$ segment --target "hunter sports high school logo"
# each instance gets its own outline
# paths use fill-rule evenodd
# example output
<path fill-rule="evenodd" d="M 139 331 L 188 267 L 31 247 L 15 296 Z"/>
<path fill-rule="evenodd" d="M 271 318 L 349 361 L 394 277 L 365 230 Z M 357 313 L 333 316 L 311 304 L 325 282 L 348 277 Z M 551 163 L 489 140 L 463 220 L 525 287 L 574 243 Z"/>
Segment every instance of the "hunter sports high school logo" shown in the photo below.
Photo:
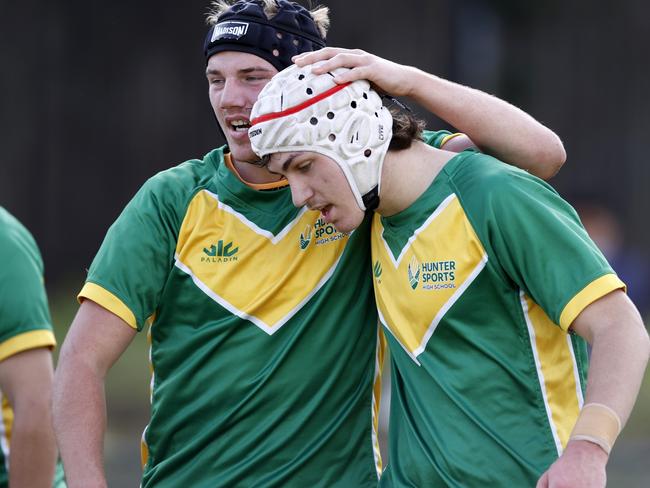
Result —
<path fill-rule="evenodd" d="M 307 225 L 303 232 L 300 235 L 300 240 L 299 242 L 301 250 L 305 250 L 313 240 L 315 245 L 321 245 L 336 241 L 345 237 L 347 235 L 340 232 L 332 225 L 325 222 L 322 218 L 318 218 L 314 223 L 313 226 Z"/>
<path fill-rule="evenodd" d="M 408 265 L 407 270 L 408 280 L 411 287 L 414 291 L 421 283 L 422 290 L 437 290 L 449 288 L 456 288 L 455 280 L 456 278 L 456 261 L 452 260 L 444 261 L 428 261 L 421 264 L 414 256 Z"/>

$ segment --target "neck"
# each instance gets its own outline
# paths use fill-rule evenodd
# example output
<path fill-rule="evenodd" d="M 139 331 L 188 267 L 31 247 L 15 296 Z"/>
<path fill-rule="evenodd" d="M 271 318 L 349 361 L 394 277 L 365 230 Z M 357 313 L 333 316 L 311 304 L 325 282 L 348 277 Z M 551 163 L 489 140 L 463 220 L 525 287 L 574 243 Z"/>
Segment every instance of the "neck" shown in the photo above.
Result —
<path fill-rule="evenodd" d="M 384 159 L 381 176 L 380 202 L 376 212 L 384 216 L 390 216 L 405 210 L 426 191 L 448 160 L 455 156 L 455 153 L 440 150 L 427 145 L 419 141 L 415 141 L 410 148 L 398 151 L 389 151 Z"/>
<path fill-rule="evenodd" d="M 232 157 L 231 159 L 233 166 L 241 179 L 248 183 L 255 184 L 261 184 L 274 183 L 282 180 L 282 176 L 271 173 L 264 167 L 257 166 L 253 164 L 236 160 Z"/>

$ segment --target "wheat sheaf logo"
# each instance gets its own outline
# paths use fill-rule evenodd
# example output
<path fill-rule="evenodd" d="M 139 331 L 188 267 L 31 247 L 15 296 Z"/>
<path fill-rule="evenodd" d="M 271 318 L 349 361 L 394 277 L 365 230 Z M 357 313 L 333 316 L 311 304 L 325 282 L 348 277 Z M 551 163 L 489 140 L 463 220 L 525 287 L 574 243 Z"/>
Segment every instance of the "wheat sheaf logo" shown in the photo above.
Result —
<path fill-rule="evenodd" d="M 309 245 L 311 241 L 311 232 L 312 230 L 310 225 L 306 225 L 304 232 L 300 234 L 300 248 L 301 250 L 305 250 Z"/>
<path fill-rule="evenodd" d="M 413 257 L 408 265 L 408 270 L 407 268 L 409 282 L 412 289 L 415 290 L 419 284 L 421 268 L 420 270 L 420 264 L 414 255 Z"/>
<path fill-rule="evenodd" d="M 376 261 L 373 267 L 373 273 L 375 277 L 375 278 L 379 279 L 382 273 L 382 269 L 381 265 L 379 261 Z"/>

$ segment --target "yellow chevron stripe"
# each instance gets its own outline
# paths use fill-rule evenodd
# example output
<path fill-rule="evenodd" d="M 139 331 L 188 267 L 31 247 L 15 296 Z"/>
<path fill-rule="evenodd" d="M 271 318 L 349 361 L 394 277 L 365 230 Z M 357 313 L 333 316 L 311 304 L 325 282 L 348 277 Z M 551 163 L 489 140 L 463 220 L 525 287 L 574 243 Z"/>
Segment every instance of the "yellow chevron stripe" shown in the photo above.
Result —
<path fill-rule="evenodd" d="M 325 225 L 318 212 L 308 211 L 302 213 L 280 233 L 275 235 L 261 229 L 241 215 L 219 202 L 217 196 L 206 191 L 197 194 L 190 204 L 180 231 L 177 248 L 177 267 L 191 275 L 196 285 L 205 293 L 233 313 L 250 320 L 268 333 L 272 333 L 289 319 L 323 285 L 334 270 L 343 252 L 348 236 L 336 232 L 334 240 L 324 243 L 317 238 L 318 230 Z M 221 259 L 217 256 L 209 257 L 207 251 L 216 252 L 218 241 L 222 241 L 220 249 L 228 254 Z M 300 247 L 306 238 L 309 243 L 304 247 Z"/>
<path fill-rule="evenodd" d="M 379 261 L 382 271 L 381 276 L 374 279 L 376 298 L 381 317 L 395 337 L 417 363 L 417 355 L 422 353 L 439 322 L 447 311 L 482 270 L 487 260 L 487 254 L 467 218 L 457 198 L 452 194 L 438 209 L 415 233 L 396 259 L 392 254 L 382 236 L 383 228 L 379 215 L 374 215 L 372 232 L 372 248 L 373 262 Z M 441 274 L 429 271 L 434 267 L 431 263 L 442 263 L 447 271 Z"/>

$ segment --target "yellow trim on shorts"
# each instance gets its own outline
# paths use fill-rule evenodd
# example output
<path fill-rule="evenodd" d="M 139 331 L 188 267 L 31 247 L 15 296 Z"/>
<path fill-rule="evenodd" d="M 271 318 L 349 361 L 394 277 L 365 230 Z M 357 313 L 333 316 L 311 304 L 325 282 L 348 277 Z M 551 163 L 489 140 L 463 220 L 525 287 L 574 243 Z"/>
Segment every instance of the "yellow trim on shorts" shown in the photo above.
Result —
<path fill-rule="evenodd" d="M 24 332 L 10 338 L 0 344 L 0 361 L 18 353 L 26 350 L 44 347 L 52 348 L 56 346 L 55 336 L 51 330 L 42 329 Z"/>
<path fill-rule="evenodd" d="M 564 308 L 560 316 L 560 325 L 563 330 L 568 330 L 570 326 L 577 316 L 589 305 L 598 299 L 615 290 L 620 289 L 626 290 L 626 285 L 614 274 L 608 274 L 598 278 L 590 283 L 571 299 Z"/>
<path fill-rule="evenodd" d="M 129 307 L 125 305 L 123 301 L 113 294 L 101 286 L 91 282 L 86 282 L 76 298 L 81 302 L 84 299 L 89 299 L 116 315 L 126 322 L 128 325 L 137 330 L 137 324 L 135 316 Z"/>

